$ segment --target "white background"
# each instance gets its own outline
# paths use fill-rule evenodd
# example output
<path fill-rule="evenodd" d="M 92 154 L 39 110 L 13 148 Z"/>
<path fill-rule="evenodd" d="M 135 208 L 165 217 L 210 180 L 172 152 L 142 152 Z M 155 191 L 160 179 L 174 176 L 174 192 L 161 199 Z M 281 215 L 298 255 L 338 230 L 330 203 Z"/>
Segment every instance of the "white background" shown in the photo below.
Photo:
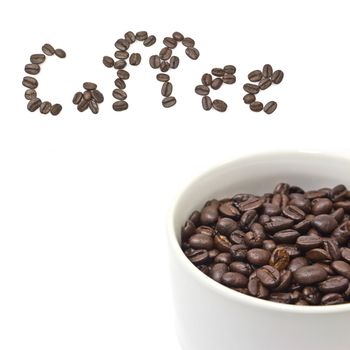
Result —
<path fill-rule="evenodd" d="M 12 1 L 2 3 L 0 23 L 1 34 L 0 115 L 0 349 L 70 350 L 123 349 L 179 350 L 173 325 L 173 313 L 167 263 L 166 236 L 166 215 L 179 186 L 212 164 L 247 153 L 266 150 L 301 149 L 341 152 L 349 148 L 349 42 L 350 24 L 345 1 L 284 1 L 219 1 L 212 2 L 186 1 L 81 1 Z M 102 66 L 102 56 L 114 54 L 114 42 L 128 30 L 146 30 L 159 39 L 154 47 L 145 48 L 139 43 L 131 48 L 142 53 L 142 65 L 130 69 L 131 77 L 127 84 L 129 110 L 120 114 L 112 111 L 115 71 Z M 194 38 L 201 55 L 197 62 L 185 57 L 182 45 L 175 51 L 181 60 L 179 68 L 171 73 L 177 105 L 168 111 L 161 107 L 160 83 L 155 80 L 156 72 L 148 66 L 148 56 L 158 52 L 163 38 L 176 30 Z M 39 76 L 39 97 L 63 104 L 63 112 L 57 117 L 28 112 L 21 82 L 30 54 L 38 52 L 46 41 L 67 51 L 67 59 L 48 57 Z M 253 113 L 242 101 L 244 84 L 250 71 L 262 67 L 266 62 L 285 72 L 284 82 L 258 95 L 263 103 L 275 98 L 279 105 L 275 114 Z M 210 96 L 223 98 L 229 105 L 227 113 L 201 110 L 200 97 L 193 92 L 203 73 L 226 64 L 237 66 L 237 84 L 225 86 Z M 78 113 L 71 101 L 73 94 L 82 88 L 83 81 L 95 81 L 106 97 L 99 114 Z"/>

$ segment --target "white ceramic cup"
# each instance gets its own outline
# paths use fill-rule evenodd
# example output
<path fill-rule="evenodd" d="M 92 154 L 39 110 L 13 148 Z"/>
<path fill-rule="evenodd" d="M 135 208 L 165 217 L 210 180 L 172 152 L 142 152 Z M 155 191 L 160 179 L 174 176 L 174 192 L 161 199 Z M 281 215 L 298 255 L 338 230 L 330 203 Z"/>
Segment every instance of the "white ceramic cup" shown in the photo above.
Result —
<path fill-rule="evenodd" d="M 176 324 L 179 340 L 184 350 L 305 350 L 350 350 L 350 304 L 330 306 L 300 306 L 279 304 L 247 296 L 222 286 L 199 271 L 185 256 L 181 250 L 179 244 L 181 227 L 193 210 L 200 209 L 208 199 L 222 198 L 238 193 L 245 192 L 262 194 L 272 190 L 278 182 L 287 182 L 308 189 L 314 189 L 333 186 L 340 183 L 350 186 L 350 158 L 313 153 L 293 152 L 260 154 L 239 159 L 214 168 L 197 178 L 181 192 L 170 214 L 169 228 L 170 262 L 175 304 Z"/>

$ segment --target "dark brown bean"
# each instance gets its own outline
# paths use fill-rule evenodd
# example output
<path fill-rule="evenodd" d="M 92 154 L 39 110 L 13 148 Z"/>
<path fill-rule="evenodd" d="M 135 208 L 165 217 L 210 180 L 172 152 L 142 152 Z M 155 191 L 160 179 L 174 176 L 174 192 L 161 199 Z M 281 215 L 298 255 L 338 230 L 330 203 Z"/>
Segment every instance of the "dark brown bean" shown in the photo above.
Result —
<path fill-rule="evenodd" d="M 262 78 L 259 83 L 258 85 L 259 85 L 260 90 L 265 90 L 271 86 L 272 84 L 271 80 L 268 78 Z"/>
<path fill-rule="evenodd" d="M 136 40 L 141 41 L 143 41 L 147 39 L 148 35 L 147 31 L 138 31 L 135 36 Z"/>
<path fill-rule="evenodd" d="M 114 68 L 117 69 L 122 69 L 126 67 L 127 63 L 125 60 L 118 60 L 114 62 Z"/>
<path fill-rule="evenodd" d="M 229 287 L 242 288 L 247 286 L 248 284 L 248 278 L 244 275 L 240 273 L 234 272 L 226 272 L 222 277 L 222 283 L 227 286 Z"/>
<path fill-rule="evenodd" d="M 129 53 L 126 51 L 116 51 L 114 55 L 116 57 L 114 58 L 126 60 L 129 57 Z"/>
<path fill-rule="evenodd" d="M 261 102 L 257 101 L 253 102 L 250 105 L 250 109 L 255 112 L 259 112 L 263 110 L 263 104 Z"/>
<path fill-rule="evenodd" d="M 185 51 L 186 55 L 191 59 L 193 60 L 197 60 L 199 58 L 200 54 L 199 52 L 196 48 L 192 47 L 187 47 Z"/>
<path fill-rule="evenodd" d="M 280 274 L 278 270 L 273 267 L 269 265 L 266 265 L 256 270 L 257 277 L 258 277 L 262 284 L 268 288 L 273 288 L 277 286 L 279 284 L 280 280 Z"/>
<path fill-rule="evenodd" d="M 203 74 L 203 75 L 201 79 L 202 84 L 206 86 L 211 86 L 212 80 L 212 75 L 208 73 L 207 73 Z"/>
<path fill-rule="evenodd" d="M 204 96 L 202 99 L 202 106 L 204 110 L 208 111 L 212 109 L 212 101 L 210 97 L 208 96 Z"/>
<path fill-rule="evenodd" d="M 308 251 L 307 252 L 305 256 L 309 259 L 314 262 L 324 261 L 326 260 L 330 260 L 331 258 L 330 254 L 324 249 L 319 248 L 315 248 Z"/>
<path fill-rule="evenodd" d="M 315 198 L 311 203 L 312 207 L 311 210 L 312 214 L 316 216 L 322 214 L 328 214 L 331 212 L 333 205 L 332 201 L 330 199 L 326 198 Z"/>
<path fill-rule="evenodd" d="M 346 278 L 342 276 L 334 276 L 336 277 L 331 277 L 324 281 L 320 283 L 319 283 L 318 287 L 321 292 L 325 294 L 330 293 L 341 293 L 345 291 L 349 286 L 349 280 Z"/>
<path fill-rule="evenodd" d="M 248 79 L 252 82 L 258 82 L 262 79 L 263 75 L 261 71 L 259 70 L 255 70 L 251 72 L 248 75 Z"/>
<path fill-rule="evenodd" d="M 269 264 L 278 270 L 281 271 L 287 268 L 290 258 L 288 252 L 285 248 L 278 247 L 272 251 L 271 258 L 270 256 Z"/>
<path fill-rule="evenodd" d="M 22 81 L 22 85 L 30 89 L 36 89 L 38 86 L 38 81 L 33 77 L 25 76 Z"/>
<path fill-rule="evenodd" d="M 52 45 L 51 45 L 47 43 L 42 46 L 42 50 L 45 55 L 50 56 L 54 55 L 55 51 L 55 50 Z"/>
<path fill-rule="evenodd" d="M 350 248 L 344 247 L 343 246 L 340 250 L 341 252 L 341 256 L 346 262 L 350 263 Z"/>
<path fill-rule="evenodd" d="M 162 86 L 161 92 L 162 96 L 169 97 L 172 93 L 173 89 L 173 85 L 169 82 L 164 82 Z"/>
<path fill-rule="evenodd" d="M 224 69 L 220 68 L 214 68 L 211 70 L 211 74 L 218 77 L 223 77 L 225 73 Z"/>
<path fill-rule="evenodd" d="M 296 257 L 291 260 L 289 265 L 288 268 L 289 271 L 293 272 L 297 270 L 302 267 L 307 266 L 309 265 L 309 261 L 304 257 Z"/>
<path fill-rule="evenodd" d="M 98 103 L 102 103 L 104 101 L 104 97 L 102 93 L 99 90 L 95 89 L 91 91 L 92 98 Z"/>
<path fill-rule="evenodd" d="M 126 70 L 120 69 L 118 70 L 117 71 L 117 76 L 121 79 L 125 80 L 129 79 L 130 75 Z"/>
<path fill-rule="evenodd" d="M 66 52 L 62 49 L 58 49 L 60 48 L 56 49 L 55 50 L 55 55 L 60 58 L 65 58 L 66 56 Z"/>
<path fill-rule="evenodd" d="M 222 235 L 216 235 L 214 238 L 214 244 L 215 248 L 222 252 L 230 252 L 232 244 L 231 243 L 226 236 Z"/>
<path fill-rule="evenodd" d="M 42 101 L 38 98 L 33 98 L 35 99 L 30 100 L 27 105 L 27 107 L 28 111 L 33 112 L 40 108 Z"/>
<path fill-rule="evenodd" d="M 163 107 L 168 108 L 169 108 L 175 105 L 176 103 L 176 98 L 172 96 L 168 97 L 167 97 L 162 100 L 162 103 Z"/>
<path fill-rule="evenodd" d="M 113 110 L 116 111 L 123 111 L 127 109 L 128 109 L 128 103 L 125 101 L 117 101 L 113 103 Z"/>
<path fill-rule="evenodd" d="M 272 78 L 271 79 L 274 84 L 279 84 L 283 80 L 284 74 L 281 70 L 277 70 L 272 74 Z"/>
<path fill-rule="evenodd" d="M 297 282 L 303 285 L 311 285 L 316 283 L 325 281 L 327 277 L 327 273 L 323 268 L 319 266 L 312 265 L 310 266 L 304 266 L 293 272 L 293 276 L 296 282 Z"/>
<path fill-rule="evenodd" d="M 124 80 L 120 78 L 117 78 L 114 82 L 116 87 L 120 89 L 124 89 L 126 88 L 126 84 Z"/>
<path fill-rule="evenodd" d="M 135 42 L 136 40 L 135 34 L 131 31 L 129 31 L 125 33 L 124 36 L 125 40 L 127 40 L 130 44 Z"/>
<path fill-rule="evenodd" d="M 152 55 L 149 60 L 150 66 L 154 69 L 156 69 L 160 67 L 161 61 L 159 56 L 157 55 Z"/>
<path fill-rule="evenodd" d="M 216 230 L 221 234 L 228 236 L 234 231 L 239 228 L 237 222 L 230 218 L 223 217 L 225 218 L 220 218 L 217 222 L 216 226 Z"/>
<path fill-rule="evenodd" d="M 267 78 L 271 78 L 273 73 L 273 70 L 270 64 L 265 64 L 263 67 L 263 68 L 262 72 L 264 77 Z"/>
<path fill-rule="evenodd" d="M 340 275 L 341 275 L 347 278 L 348 279 L 350 279 L 350 266 L 347 262 L 339 260 L 335 261 L 333 261 L 331 265 L 332 269 Z"/>
<path fill-rule="evenodd" d="M 195 44 L 195 41 L 191 38 L 187 37 L 183 39 L 182 42 L 183 45 L 188 48 L 193 48 Z"/>
<path fill-rule="evenodd" d="M 106 67 L 110 68 L 114 66 L 114 62 L 113 58 L 108 56 L 104 56 L 103 59 L 103 63 Z"/>
<path fill-rule="evenodd" d="M 335 218 L 330 215 L 326 214 L 322 214 L 317 216 L 316 216 L 312 222 L 312 224 L 316 229 L 322 233 L 327 234 L 329 234 L 333 232 L 338 225 L 337 220 L 336 222 Z"/>
<path fill-rule="evenodd" d="M 230 270 L 233 272 L 237 272 L 249 277 L 253 270 L 250 264 L 240 261 L 233 261 L 229 266 Z"/>
<path fill-rule="evenodd" d="M 256 98 L 254 94 L 247 93 L 249 94 L 246 94 L 243 98 L 244 103 L 249 104 L 253 103 L 256 99 Z"/>
<path fill-rule="evenodd" d="M 232 74 L 226 74 L 226 72 L 222 78 L 224 84 L 234 84 L 236 81 L 236 77 Z"/>
<path fill-rule="evenodd" d="M 275 101 L 271 101 L 267 103 L 264 107 L 264 112 L 267 114 L 272 114 L 277 108 L 277 103 Z"/>
<path fill-rule="evenodd" d="M 35 90 L 33 89 L 27 89 L 25 92 L 25 97 L 27 100 L 31 100 L 37 97 L 37 94 Z"/>
<path fill-rule="evenodd" d="M 27 64 L 25 65 L 25 69 L 24 69 L 27 74 L 36 75 L 40 72 L 40 66 L 38 64 L 34 64 L 30 63 L 32 64 Z"/>
<path fill-rule="evenodd" d="M 84 82 L 83 84 L 83 88 L 87 90 L 93 90 L 97 88 L 97 85 L 95 83 L 89 82 Z"/>
<path fill-rule="evenodd" d="M 195 92 L 199 95 L 205 96 L 209 94 L 210 91 L 208 87 L 204 85 L 197 85 L 195 88 Z"/>
<path fill-rule="evenodd" d="M 218 99 L 214 99 L 216 100 L 213 100 L 212 105 L 213 103 L 213 108 L 218 111 L 221 112 L 225 112 L 227 109 L 227 104 L 223 101 Z"/>
<path fill-rule="evenodd" d="M 215 90 L 217 90 L 222 86 L 223 82 L 224 81 L 220 78 L 216 78 L 212 80 L 211 84 L 211 88 Z"/>
<path fill-rule="evenodd" d="M 247 93 L 252 94 L 257 94 L 260 90 L 259 86 L 254 84 L 249 83 L 245 83 L 247 84 L 244 84 L 243 88 Z"/>
<path fill-rule="evenodd" d="M 124 90 L 120 89 L 114 89 L 112 93 L 112 94 L 115 99 L 123 101 L 124 100 L 127 98 L 127 94 Z"/>
<path fill-rule="evenodd" d="M 52 105 L 49 101 L 45 101 L 41 103 L 40 108 L 40 112 L 43 114 L 48 114 L 50 112 Z"/>
<path fill-rule="evenodd" d="M 91 111 L 93 114 L 97 114 L 99 111 L 98 103 L 94 100 L 92 98 L 89 102 L 89 107 Z"/>
<path fill-rule="evenodd" d="M 314 236 L 301 236 L 297 239 L 296 243 L 299 248 L 303 250 L 308 250 L 321 247 L 323 243 L 322 239 L 320 237 Z"/>
<path fill-rule="evenodd" d="M 194 234 L 194 235 L 190 237 L 189 242 L 190 246 L 195 249 L 204 249 L 209 250 L 213 248 L 214 246 L 214 242 L 212 237 L 202 234 Z"/>
<path fill-rule="evenodd" d="M 166 47 L 165 47 L 160 50 L 159 55 L 160 59 L 164 60 L 168 60 L 171 56 L 172 54 L 172 50 L 170 48 Z"/>
<path fill-rule="evenodd" d="M 224 264 L 229 265 L 232 261 L 232 257 L 230 253 L 229 252 L 225 252 L 219 253 L 219 250 L 218 253 L 215 257 L 214 260 L 215 263 L 226 263 Z"/>
<path fill-rule="evenodd" d="M 46 57 L 44 54 L 32 54 L 30 57 L 30 59 L 31 63 L 36 64 L 41 64 L 45 61 Z"/>
<path fill-rule="evenodd" d="M 309 286 L 304 288 L 303 287 L 302 294 L 303 298 L 311 305 L 316 305 L 320 303 L 321 295 L 318 290 L 318 289 L 314 287 Z"/>
<path fill-rule="evenodd" d="M 185 253 L 187 257 L 192 263 L 196 265 L 200 265 L 205 263 L 207 262 L 209 258 L 208 251 L 204 250 L 195 250 L 191 249 L 190 251 L 186 252 Z"/>
<path fill-rule="evenodd" d="M 339 304 L 344 303 L 344 299 L 340 294 L 336 293 L 330 293 L 328 294 L 327 294 L 322 297 L 321 304 L 326 305 L 335 305 Z"/>
<path fill-rule="evenodd" d="M 169 75 L 164 73 L 159 73 L 158 75 L 157 73 L 156 79 L 161 82 L 168 82 L 170 79 Z"/>
<path fill-rule="evenodd" d="M 51 111 L 50 109 L 51 114 L 55 116 L 59 114 L 62 110 L 62 106 L 59 104 L 54 104 L 53 106 L 52 104 Z"/>
<path fill-rule="evenodd" d="M 224 69 L 225 74 L 227 74 L 231 75 L 235 74 L 236 70 L 236 67 L 233 65 L 225 65 L 223 69 Z"/>
<path fill-rule="evenodd" d="M 250 276 L 248 284 L 248 288 L 250 295 L 260 298 L 265 299 L 268 297 L 269 293 L 268 289 L 262 284 L 260 280 L 257 276 L 256 273 L 254 273 L 250 275 Z"/>
<path fill-rule="evenodd" d="M 260 248 L 252 248 L 254 249 L 250 249 L 247 253 L 247 258 L 249 263 L 260 266 L 267 265 L 269 262 L 271 255 L 271 253 L 270 252 Z"/>
<path fill-rule="evenodd" d="M 122 39 L 118 39 L 115 43 L 115 46 L 118 50 L 123 51 L 125 51 L 129 49 L 130 45 L 129 41 L 123 38 L 120 38 Z"/>
<path fill-rule="evenodd" d="M 177 45 L 177 40 L 171 37 L 165 37 L 163 40 L 163 44 L 167 47 L 171 49 L 174 49 Z"/>
<path fill-rule="evenodd" d="M 228 268 L 226 264 L 222 263 L 217 263 L 213 265 L 209 273 L 209 276 L 214 280 L 220 283 L 224 274 L 228 271 Z"/>
<path fill-rule="evenodd" d="M 175 69 L 179 66 L 180 60 L 178 56 L 172 56 L 170 59 L 169 64 L 171 69 Z"/>
<path fill-rule="evenodd" d="M 170 63 L 166 61 L 161 61 L 160 66 L 161 73 L 162 72 L 167 72 L 170 68 Z"/>
<path fill-rule="evenodd" d="M 80 102 L 79 101 L 78 106 L 77 108 L 79 112 L 83 112 L 88 109 L 88 107 L 89 101 L 83 98 L 82 98 Z"/>
<path fill-rule="evenodd" d="M 156 37 L 153 35 L 151 35 L 143 41 L 143 45 L 146 47 L 149 47 L 155 44 L 156 42 Z"/>
<path fill-rule="evenodd" d="M 184 38 L 183 34 L 179 32 L 177 32 L 177 31 L 173 33 L 172 36 L 176 41 L 182 41 Z"/>

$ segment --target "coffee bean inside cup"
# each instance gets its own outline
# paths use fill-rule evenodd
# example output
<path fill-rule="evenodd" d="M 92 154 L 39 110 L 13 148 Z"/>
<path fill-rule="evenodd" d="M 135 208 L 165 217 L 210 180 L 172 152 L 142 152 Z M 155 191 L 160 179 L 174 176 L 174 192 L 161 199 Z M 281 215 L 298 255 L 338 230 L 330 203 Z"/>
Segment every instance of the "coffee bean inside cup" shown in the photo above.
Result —
<path fill-rule="evenodd" d="M 200 210 L 196 210 L 190 214 L 181 231 L 181 248 L 189 260 L 203 273 L 217 282 L 231 289 L 249 296 L 285 304 L 309 306 L 350 303 L 350 192 L 343 184 L 314 190 L 307 190 L 282 182 L 269 192 L 264 194 L 241 193 L 229 195 L 224 199 L 209 199 Z M 215 108 L 215 99 L 212 103 L 209 96 L 204 96 L 202 102 L 205 109 Z M 266 67 L 264 75 L 274 75 Z"/>

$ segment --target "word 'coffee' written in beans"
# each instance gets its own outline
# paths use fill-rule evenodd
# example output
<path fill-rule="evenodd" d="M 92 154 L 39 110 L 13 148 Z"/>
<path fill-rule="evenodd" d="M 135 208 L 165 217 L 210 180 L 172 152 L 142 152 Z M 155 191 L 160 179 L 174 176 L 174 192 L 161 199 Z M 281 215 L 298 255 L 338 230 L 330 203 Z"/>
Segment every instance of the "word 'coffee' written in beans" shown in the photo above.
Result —
<path fill-rule="evenodd" d="M 307 191 L 297 186 L 293 186 L 286 183 L 279 183 L 272 192 L 261 195 L 246 193 L 240 193 L 221 200 L 213 199 L 208 201 L 201 210 L 193 211 L 181 229 L 181 246 L 188 259 L 202 272 L 217 282 L 246 295 L 281 303 L 297 305 L 332 305 L 350 302 L 350 192 L 344 185 Z M 271 76 L 271 71 L 266 69 L 263 74 Z"/>

